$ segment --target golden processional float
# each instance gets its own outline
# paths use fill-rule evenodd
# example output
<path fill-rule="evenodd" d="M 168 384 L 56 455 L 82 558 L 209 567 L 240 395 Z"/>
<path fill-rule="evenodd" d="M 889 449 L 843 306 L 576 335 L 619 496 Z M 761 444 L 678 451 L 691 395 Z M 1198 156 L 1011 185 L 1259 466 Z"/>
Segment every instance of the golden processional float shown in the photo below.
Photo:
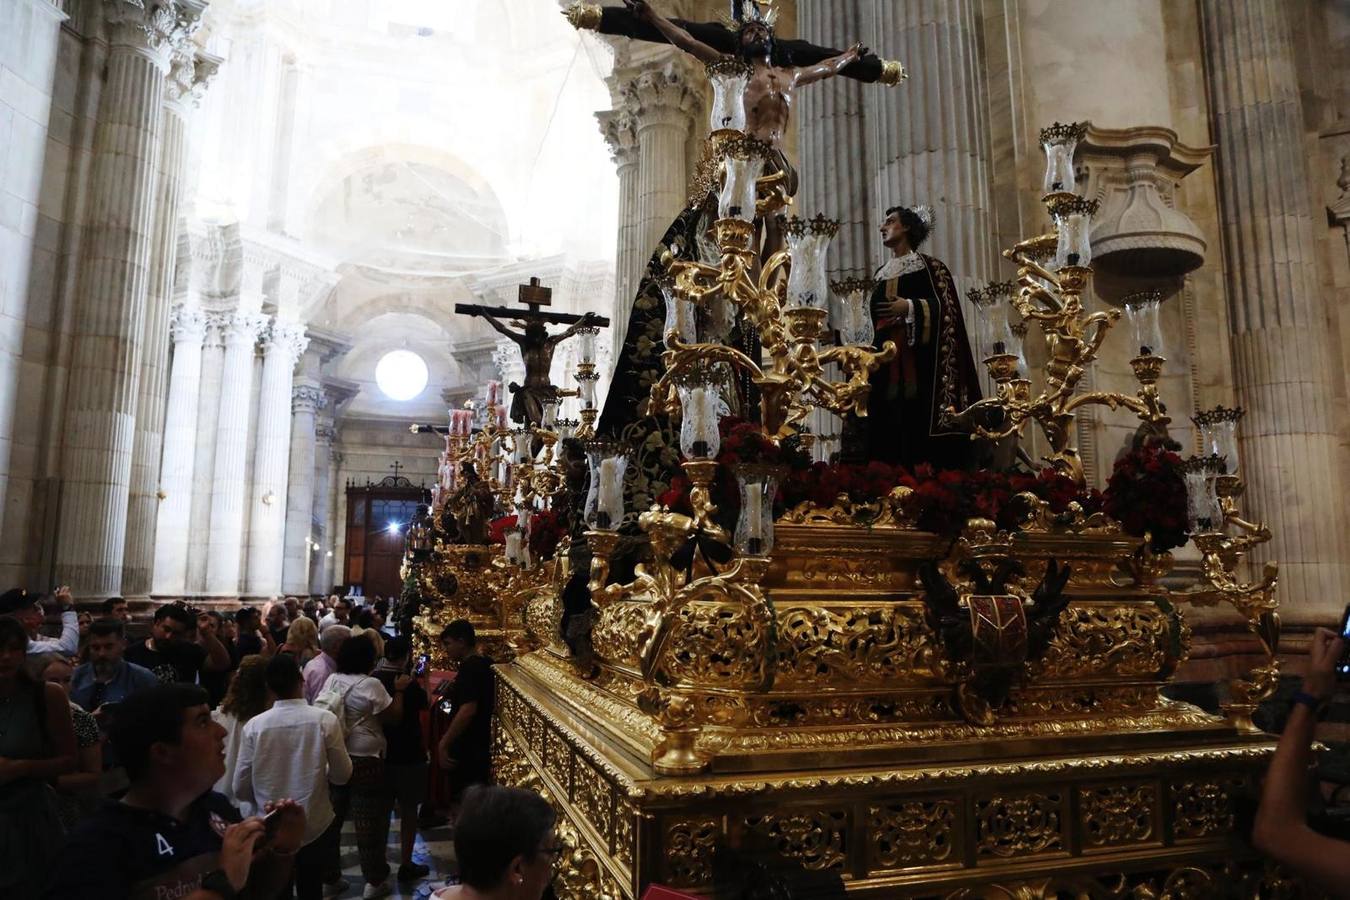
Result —
<path fill-rule="evenodd" d="M 637 898 L 652 882 L 707 894 L 719 847 L 765 846 L 795 867 L 839 875 L 850 893 L 868 897 L 976 898 L 1253 896 L 1292 890 L 1237 837 L 1239 809 L 1274 750 L 1251 716 L 1277 683 L 1275 566 L 1246 581 L 1244 553 L 1271 534 L 1241 516 L 1236 434 L 1240 411 L 1217 409 L 1196 417 L 1208 455 L 1174 466 L 1157 454 L 1110 503 L 1088 489 L 1072 438 L 1075 414 L 1088 404 L 1128 409 L 1151 427 L 1164 427 L 1156 296 L 1137 296 L 1127 306 L 1138 350 L 1136 395 L 1080 390 L 1080 383 L 1121 312 L 1085 312 L 1082 299 L 1092 274 L 1089 226 L 1096 204 L 1076 195 L 1073 156 L 1082 126 L 1057 124 L 1041 132 L 1047 159 L 1044 199 L 1055 229 L 1007 250 L 1017 281 L 982 291 L 979 304 L 1012 309 L 1014 324 L 986 327 L 994 395 L 952 415 L 981 440 L 1015 439 L 1034 423 L 1049 445 L 1048 468 L 1035 476 L 913 474 L 870 494 L 822 463 L 793 478 L 780 464 L 813 407 L 864 416 L 869 374 L 897 350 L 874 346 L 865 282 L 826 283 L 824 259 L 835 225 L 821 218 L 787 221 L 787 248 L 760 264 L 754 226 L 787 204 L 773 177 L 760 178 L 766 149 L 742 133 L 735 67 L 711 66 L 718 210 L 708 262 L 671 260 L 667 280 L 664 366 L 650 402 L 678 421 L 687 492 L 679 501 L 640 511 L 625 509 L 626 447 L 589 443 L 584 543 L 590 547 L 591 651 L 579 662 L 561 638 L 562 590 L 573 576 L 568 540 L 546 561 L 529 559 L 527 530 L 567 481 L 558 448 L 566 436 L 592 437 L 595 414 L 593 350 L 578 373 L 584 422 L 558 422 L 555 407 L 539 428 L 508 430 L 495 396 L 477 432 L 462 411 L 453 412 L 443 470 L 452 474 L 471 461 L 500 506 L 518 514 L 503 546 L 451 545 L 436 525 L 453 485 L 446 482 L 412 568 L 426 600 L 418 624 L 426 644 L 449 619 L 468 617 L 485 633 L 498 665 L 495 778 L 539 791 L 556 807 L 566 852 L 555 885 L 564 898 Z M 1264 646 L 1266 662 L 1231 684 L 1220 716 L 1162 695 L 1191 644 L 1179 602 L 1232 605 Z M 754 382 L 762 406 L 753 441 L 765 451 L 733 473 L 738 491 L 718 491 L 721 392 L 730 375 Z M 1163 583 L 1172 559 L 1137 523 L 1138 506 L 1175 505 L 1202 558 L 1200 582 L 1182 589 Z M 610 563 L 624 521 L 636 521 L 647 548 L 632 580 L 617 584 Z M 728 309 L 759 330 L 765 352 L 757 360 L 711 338 Z M 1041 378 L 1029 378 L 1019 344 L 1025 325 L 1043 335 L 1047 358 Z M 785 507 L 779 486 L 806 480 L 816 496 Z M 1151 478 L 1171 486 L 1173 496 L 1143 503 Z M 819 497 L 822 479 L 843 485 L 835 497 Z"/>

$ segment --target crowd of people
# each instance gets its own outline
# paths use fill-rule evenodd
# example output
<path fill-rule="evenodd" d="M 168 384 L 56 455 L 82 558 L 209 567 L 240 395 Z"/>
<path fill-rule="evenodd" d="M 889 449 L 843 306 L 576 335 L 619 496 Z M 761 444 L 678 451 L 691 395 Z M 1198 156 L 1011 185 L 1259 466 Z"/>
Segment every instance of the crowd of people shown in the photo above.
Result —
<path fill-rule="evenodd" d="M 159 896 L 205 900 L 238 896 L 315 898 L 340 895 L 351 887 L 342 877 L 339 837 L 346 823 L 355 834 L 365 899 L 389 895 L 395 882 L 411 885 L 429 878 L 431 868 L 413 859 L 418 831 L 447 821 L 429 802 L 433 752 L 450 783 L 461 882 L 443 896 L 460 897 L 468 885 L 541 872 L 537 857 L 548 856 L 552 821 L 524 792 L 486 786 L 491 782 L 489 740 L 494 688 L 491 662 L 476 653 L 473 627 L 461 619 L 445 629 L 441 643 L 459 670 L 435 697 L 414 657 L 410 636 L 392 633 L 386 601 L 357 606 L 348 598 L 301 602 L 292 598 L 227 614 L 171 602 L 154 610 L 148 636 L 130 638 L 131 619 L 125 600 L 111 598 L 92 616 L 76 615 L 69 590 L 58 589 L 48 602 L 60 607 L 61 635 L 44 637 L 45 599 L 15 589 L 0 596 L 0 897 Z M 474 821 L 488 834 L 517 820 L 532 840 L 497 867 L 498 851 L 477 850 Z M 399 822 L 397 867 L 386 858 L 393 813 Z M 442 716 L 443 734 L 432 746 L 432 715 Z"/>

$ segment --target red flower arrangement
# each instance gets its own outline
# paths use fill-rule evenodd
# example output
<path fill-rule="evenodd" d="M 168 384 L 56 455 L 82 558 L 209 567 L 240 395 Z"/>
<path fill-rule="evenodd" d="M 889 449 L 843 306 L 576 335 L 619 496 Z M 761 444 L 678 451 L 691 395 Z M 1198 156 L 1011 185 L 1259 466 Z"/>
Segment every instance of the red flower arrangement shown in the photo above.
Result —
<path fill-rule="evenodd" d="M 1051 514 L 1063 517 L 1074 503 L 1085 517 L 1103 513 L 1120 522 L 1125 533 L 1138 537 L 1151 534 L 1153 550 L 1161 552 L 1184 544 L 1187 538 L 1186 488 L 1180 473 L 1180 457 L 1157 447 L 1127 453 L 1116 465 L 1105 492 L 1080 488 L 1074 480 L 1051 467 L 1032 474 L 983 471 L 937 470 L 927 463 L 910 470 L 878 461 L 865 464 L 811 463 L 795 444 L 783 448 L 771 443 L 756 424 L 728 417 L 721 422 L 722 446 L 717 458 L 720 463 L 713 487 L 720 525 L 733 529 L 739 510 L 739 491 L 732 467 L 739 463 L 772 464 L 784 467 L 776 506 L 779 511 L 805 503 L 828 508 L 841 496 L 859 508 L 884 501 L 897 486 L 911 489 L 901 509 L 920 529 L 949 537 L 959 536 L 970 518 L 986 518 L 1008 531 L 1017 531 L 1031 511 L 1021 495 L 1031 494 L 1046 504 Z M 678 474 L 657 501 L 670 510 L 692 515 L 689 499 L 690 482 Z"/>
<path fill-rule="evenodd" d="M 1126 533 L 1136 537 L 1151 535 L 1151 549 L 1159 553 L 1184 545 L 1188 539 L 1187 490 L 1181 471 L 1182 459 L 1175 453 L 1155 445 L 1132 450 L 1117 461 L 1104 493 L 1104 512 L 1119 523 Z"/>
<path fill-rule="evenodd" d="M 558 510 L 546 509 L 532 515 L 530 521 L 529 549 L 532 560 L 538 562 L 552 558 L 566 532 L 565 522 Z M 488 541 L 492 544 L 505 544 L 505 531 L 517 527 L 518 520 L 515 514 L 496 518 L 490 523 Z"/>

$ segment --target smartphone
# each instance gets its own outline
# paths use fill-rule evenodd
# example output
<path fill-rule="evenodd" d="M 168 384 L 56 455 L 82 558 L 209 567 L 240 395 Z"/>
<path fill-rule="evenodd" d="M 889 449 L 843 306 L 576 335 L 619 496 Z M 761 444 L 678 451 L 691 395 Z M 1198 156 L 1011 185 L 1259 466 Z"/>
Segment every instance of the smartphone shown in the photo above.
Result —
<path fill-rule="evenodd" d="M 279 807 L 263 816 L 264 834 L 262 842 L 266 842 L 271 840 L 275 837 L 281 821 L 281 815 L 286 809 L 286 807 Z"/>
<path fill-rule="evenodd" d="M 1340 634 L 1343 640 L 1344 646 L 1341 658 L 1336 665 L 1336 676 L 1338 681 L 1350 681 L 1350 604 L 1347 604 L 1343 613 L 1340 628 Z"/>
<path fill-rule="evenodd" d="M 424 676 L 427 670 L 429 662 L 429 657 L 426 653 L 419 656 L 415 670 L 416 677 L 420 678 Z"/>

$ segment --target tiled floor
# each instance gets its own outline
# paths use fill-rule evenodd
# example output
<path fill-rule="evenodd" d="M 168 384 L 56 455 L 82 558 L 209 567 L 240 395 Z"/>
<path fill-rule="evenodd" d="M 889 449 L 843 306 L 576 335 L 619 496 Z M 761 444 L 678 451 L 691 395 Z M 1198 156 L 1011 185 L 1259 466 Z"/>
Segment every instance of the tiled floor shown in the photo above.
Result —
<path fill-rule="evenodd" d="M 392 898 L 399 900 L 424 900 L 435 890 L 445 885 L 447 877 L 453 870 L 454 854 L 451 828 L 443 827 L 419 833 L 414 852 L 414 861 L 431 867 L 431 875 L 420 882 L 410 885 L 400 884 L 392 874 L 389 883 L 393 888 Z M 350 888 L 340 896 L 344 900 L 360 900 L 365 885 L 359 867 L 355 834 L 352 823 L 347 822 L 342 832 L 342 861 L 344 876 Z M 388 858 L 396 873 L 399 859 L 399 820 L 395 817 L 391 821 Z"/>

